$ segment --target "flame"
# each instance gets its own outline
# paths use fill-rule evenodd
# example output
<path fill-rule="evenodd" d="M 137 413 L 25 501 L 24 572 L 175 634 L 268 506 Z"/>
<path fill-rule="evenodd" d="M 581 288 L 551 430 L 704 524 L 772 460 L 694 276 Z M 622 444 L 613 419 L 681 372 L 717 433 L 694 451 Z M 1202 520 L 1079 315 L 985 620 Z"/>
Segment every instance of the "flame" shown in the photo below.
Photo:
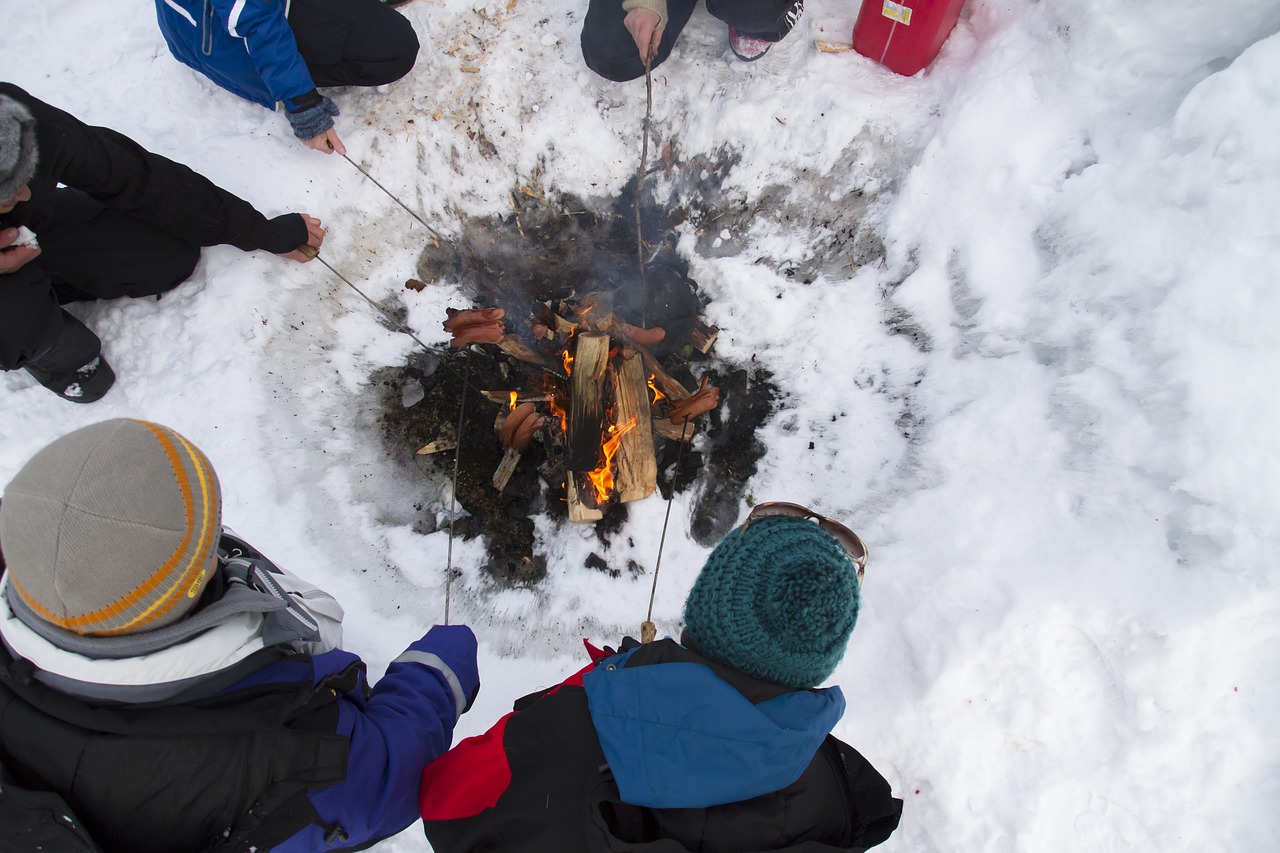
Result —
<path fill-rule="evenodd" d="M 514 411 L 517 407 L 517 399 L 518 395 L 516 391 L 510 391 L 509 411 Z"/>
<path fill-rule="evenodd" d="M 566 375 L 571 375 L 572 371 L 572 365 L 574 361 L 574 357 L 571 350 L 567 348 L 563 354 L 563 361 Z"/>
<path fill-rule="evenodd" d="M 551 414 L 558 418 L 560 424 L 561 432 L 567 435 L 568 430 L 567 421 L 568 412 L 559 403 L 559 398 L 553 394 L 549 396 L 548 404 Z"/>
<path fill-rule="evenodd" d="M 604 504 L 609 498 L 614 488 L 614 480 L 611 468 L 613 459 L 621 445 L 621 440 L 624 435 L 636 426 L 637 420 L 634 416 L 627 424 L 621 426 L 611 425 L 608 430 L 609 436 L 602 445 L 604 460 L 601 466 L 586 475 L 596 490 L 597 503 Z"/>
<path fill-rule="evenodd" d="M 655 375 L 651 374 L 648 378 L 648 386 L 653 393 L 653 397 L 650 403 L 651 405 L 656 404 L 658 400 L 666 399 L 666 396 L 659 390 L 655 384 Z"/>

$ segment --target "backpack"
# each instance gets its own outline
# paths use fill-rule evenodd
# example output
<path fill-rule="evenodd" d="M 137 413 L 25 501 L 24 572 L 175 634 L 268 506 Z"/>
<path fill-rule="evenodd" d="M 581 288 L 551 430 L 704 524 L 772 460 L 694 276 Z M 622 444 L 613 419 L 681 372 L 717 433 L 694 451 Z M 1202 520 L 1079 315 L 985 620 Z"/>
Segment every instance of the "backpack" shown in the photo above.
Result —
<path fill-rule="evenodd" d="M 101 849 L 94 841 L 62 797 L 55 793 L 29 790 L 20 786 L 4 766 L 0 763 L 0 853 L 49 853 L 101 853 Z"/>

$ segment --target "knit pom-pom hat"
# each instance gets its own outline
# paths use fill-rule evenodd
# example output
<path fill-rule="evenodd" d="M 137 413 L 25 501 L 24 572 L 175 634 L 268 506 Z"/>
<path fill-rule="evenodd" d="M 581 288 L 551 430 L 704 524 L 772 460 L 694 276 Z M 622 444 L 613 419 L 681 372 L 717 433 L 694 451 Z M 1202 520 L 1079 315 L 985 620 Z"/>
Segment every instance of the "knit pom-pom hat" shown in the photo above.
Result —
<path fill-rule="evenodd" d="M 8 484 L 0 508 L 0 545 L 7 568 L 9 597 L 18 596 L 27 608 L 14 610 L 24 619 L 24 610 L 57 627 L 84 635 L 107 636 L 152 630 L 176 622 L 194 607 L 213 571 L 220 528 L 220 492 L 217 477 L 205 455 L 185 438 L 165 426 L 138 420 L 116 419 L 81 428 L 56 440 L 37 453 Z"/>
<path fill-rule="evenodd" d="M 759 678 L 798 689 L 816 686 L 828 678 L 841 659 L 857 618 L 860 602 L 856 565 L 838 540 L 807 519 L 771 516 L 759 518 L 730 532 L 710 554 L 687 599 L 684 612 L 687 636 L 704 656 Z"/>

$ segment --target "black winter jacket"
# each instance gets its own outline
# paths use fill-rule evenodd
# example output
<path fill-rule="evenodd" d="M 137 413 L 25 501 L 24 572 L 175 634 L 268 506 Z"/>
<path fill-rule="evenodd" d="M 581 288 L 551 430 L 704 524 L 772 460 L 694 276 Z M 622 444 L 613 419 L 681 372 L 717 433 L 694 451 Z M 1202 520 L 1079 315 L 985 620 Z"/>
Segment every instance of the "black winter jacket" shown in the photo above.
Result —
<path fill-rule="evenodd" d="M 107 206 L 129 214 L 191 244 L 202 246 L 228 244 L 247 251 L 261 249 L 282 255 L 308 240 L 305 224 L 299 214 L 288 214 L 269 220 L 247 202 L 222 189 L 188 167 L 152 153 L 124 135 L 110 129 L 88 126 L 69 114 L 39 100 L 15 85 L 0 82 L 0 93 L 26 106 L 36 120 L 36 135 L 39 153 L 34 176 L 28 184 L 32 198 L 0 217 L 0 227 L 24 225 L 37 234 L 55 225 L 47 203 L 58 183 L 82 191 Z"/>
<path fill-rule="evenodd" d="M 582 678 L 590 679 L 590 666 L 555 688 L 523 699 L 485 735 L 464 741 L 424 771 L 421 793 L 425 831 L 436 853 L 544 853 L 552 850 L 562 853 L 754 853 L 760 851 L 827 853 L 865 850 L 887 839 L 898 824 L 902 806 L 883 777 L 855 750 L 828 734 L 795 782 L 772 793 L 704 808 L 652 808 L 625 802 L 600 740 L 593 714 L 617 710 L 590 704 Z M 617 656 L 598 661 L 598 666 L 677 668 L 699 664 L 755 705 L 794 691 L 716 664 L 668 639 L 640 647 L 622 662 Z M 674 751 L 676 742 L 694 733 L 672 729 L 667 743 L 644 742 L 636 748 Z M 714 730 L 727 719 L 705 719 L 695 727 Z"/>

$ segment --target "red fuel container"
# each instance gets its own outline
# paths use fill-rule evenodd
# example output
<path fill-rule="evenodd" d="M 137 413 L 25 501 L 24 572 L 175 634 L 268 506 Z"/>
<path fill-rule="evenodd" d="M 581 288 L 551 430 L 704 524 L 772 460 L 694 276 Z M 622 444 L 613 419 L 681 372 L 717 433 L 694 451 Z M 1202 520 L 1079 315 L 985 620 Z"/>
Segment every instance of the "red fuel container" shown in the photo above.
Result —
<path fill-rule="evenodd" d="M 864 0 L 853 31 L 853 47 L 859 53 L 902 75 L 911 76 L 927 66 L 935 57 L 957 22 L 965 0 Z"/>

